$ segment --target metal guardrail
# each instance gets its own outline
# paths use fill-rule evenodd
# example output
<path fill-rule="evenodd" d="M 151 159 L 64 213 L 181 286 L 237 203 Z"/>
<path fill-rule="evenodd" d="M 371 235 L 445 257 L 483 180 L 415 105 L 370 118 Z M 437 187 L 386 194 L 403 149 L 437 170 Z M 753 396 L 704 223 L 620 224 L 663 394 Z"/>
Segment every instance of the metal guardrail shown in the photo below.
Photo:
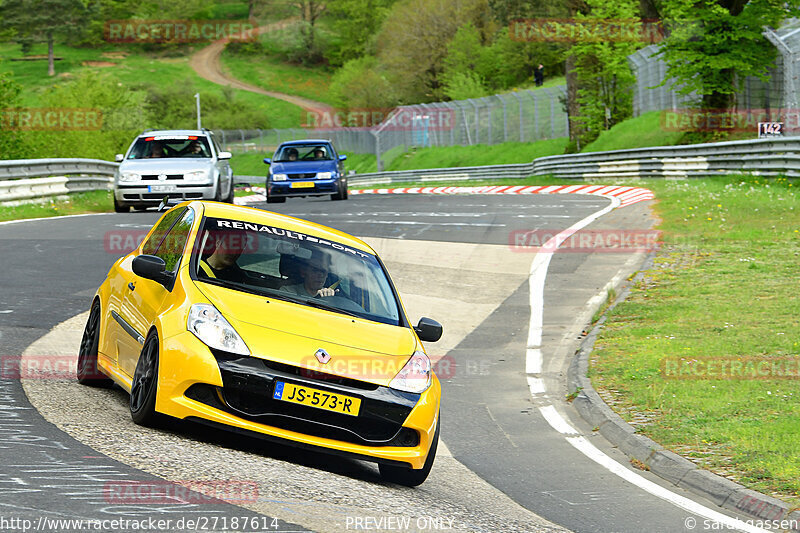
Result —
<path fill-rule="evenodd" d="M 740 173 L 748 173 L 770 177 L 780 176 L 795 177 L 800 176 L 800 139 L 794 138 L 782 139 L 778 138 L 703 144 L 645 148 L 541 157 L 531 163 L 510 165 L 501 165 L 384 172 L 357 175 L 349 177 L 349 183 L 363 185 L 426 181 L 471 180 L 487 180 L 503 178 L 523 178 L 531 176 L 548 176 L 571 179 L 630 178 L 655 178 L 678 179 Z"/>
<path fill-rule="evenodd" d="M 81 192 L 111 188 L 111 181 L 118 163 L 94 159 L 60 158 L 56 159 L 36 159 L 0 161 L 0 202 L 25 200 L 62 195 L 74 192 Z"/>
<path fill-rule="evenodd" d="M 350 185 L 374 185 L 406 182 L 517 179 L 532 176 L 549 176 L 572 179 L 633 178 L 655 178 L 678 179 L 713 176 L 736 173 L 748 173 L 770 177 L 779 176 L 800 177 L 800 138 L 776 138 L 742 141 L 645 148 L 541 157 L 530 163 L 383 172 L 347 176 Z M 88 159 L 45 159 L 32 160 L 0 161 L 0 180 L 0 201 L 27 199 L 90 190 L 107 189 L 117 163 Z M 266 176 L 235 176 L 236 184 L 263 184 Z"/>

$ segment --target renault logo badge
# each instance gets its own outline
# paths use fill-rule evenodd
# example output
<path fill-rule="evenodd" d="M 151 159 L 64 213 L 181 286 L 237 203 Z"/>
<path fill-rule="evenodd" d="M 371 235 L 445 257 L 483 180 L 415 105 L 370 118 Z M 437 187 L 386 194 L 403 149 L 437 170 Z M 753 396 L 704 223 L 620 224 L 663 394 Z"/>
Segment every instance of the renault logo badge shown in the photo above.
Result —
<path fill-rule="evenodd" d="M 326 364 L 330 361 L 331 357 L 324 349 L 318 349 L 315 354 L 316 359 L 322 364 Z"/>

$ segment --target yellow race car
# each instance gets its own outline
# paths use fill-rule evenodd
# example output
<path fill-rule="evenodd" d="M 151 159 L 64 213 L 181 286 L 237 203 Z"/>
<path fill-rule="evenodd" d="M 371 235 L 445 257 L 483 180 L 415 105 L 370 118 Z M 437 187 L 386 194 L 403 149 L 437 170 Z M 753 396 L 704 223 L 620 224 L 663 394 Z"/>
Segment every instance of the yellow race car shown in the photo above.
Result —
<path fill-rule="evenodd" d="M 442 336 L 442 325 L 425 317 L 415 326 L 410 325 L 396 290 L 375 251 L 360 240 L 342 232 L 303 220 L 256 209 L 213 202 L 183 202 L 165 213 L 136 250 L 116 261 L 94 298 L 79 350 L 77 380 L 90 386 L 115 382 L 130 393 L 130 413 L 135 424 L 152 425 L 165 415 L 243 432 L 299 446 L 377 462 L 384 480 L 415 487 L 428 478 L 438 443 L 441 387 L 420 341 L 435 342 Z"/>

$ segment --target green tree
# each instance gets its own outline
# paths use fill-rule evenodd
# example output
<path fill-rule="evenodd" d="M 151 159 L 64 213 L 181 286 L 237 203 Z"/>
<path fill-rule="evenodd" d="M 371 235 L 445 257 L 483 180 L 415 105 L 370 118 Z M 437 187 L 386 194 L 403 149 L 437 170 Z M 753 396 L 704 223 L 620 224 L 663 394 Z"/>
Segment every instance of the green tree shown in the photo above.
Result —
<path fill-rule="evenodd" d="M 775 49 L 761 33 L 766 26 L 777 27 L 784 19 L 800 14 L 800 2 L 796 0 L 781 1 L 767 0 L 663 0 L 662 8 L 670 34 L 665 40 L 660 52 L 668 66 L 668 76 L 673 79 L 673 87 L 683 94 L 694 92 L 702 96 L 702 108 L 725 110 L 732 106 L 737 88 L 736 81 L 750 75 L 764 80 L 768 79 L 768 70 L 773 63 L 776 53 Z"/>
<path fill-rule="evenodd" d="M 306 53 L 306 63 L 316 63 L 322 59 L 322 53 L 317 49 L 316 36 L 316 24 L 318 20 L 327 9 L 328 2 L 321 0 L 290 0 L 290 4 L 296 9 L 302 22 L 300 29 Z"/>
<path fill-rule="evenodd" d="M 32 40 L 46 42 L 48 46 L 48 75 L 53 76 L 55 72 L 54 63 L 54 46 L 56 38 L 68 36 L 82 30 L 88 16 L 87 6 L 80 0 L 3 0 L 0 5 L 3 15 L 2 23 L 4 27 L 14 30 L 16 40 L 23 42 Z"/>
<path fill-rule="evenodd" d="M 379 48 L 378 56 L 400 97 L 404 103 L 417 103 L 443 98 L 443 64 L 448 45 L 460 27 L 470 21 L 481 27 L 488 12 L 487 0 L 400 0 L 395 4 L 383 24 L 378 37 Z"/>
<path fill-rule="evenodd" d="M 389 12 L 389 8 L 394 4 L 396 0 L 337 0 L 329 4 L 328 13 L 333 21 L 333 28 L 338 37 L 338 42 L 329 55 L 332 65 L 342 65 L 347 61 L 367 55 L 373 55 L 375 45 L 374 41 L 375 35 Z"/>
<path fill-rule="evenodd" d="M 393 107 L 397 102 L 393 85 L 382 71 L 377 58 L 370 56 L 366 56 L 361 58 L 348 61 L 344 66 L 337 70 L 333 77 L 330 88 L 331 94 L 337 106 L 346 109 L 378 110 Z"/>
<path fill-rule="evenodd" d="M 597 39 L 576 42 L 570 49 L 570 54 L 574 59 L 575 71 L 577 79 L 579 112 L 575 121 L 581 127 L 576 147 L 578 150 L 599 136 L 600 132 L 609 129 L 615 124 L 631 116 L 632 112 L 632 86 L 635 80 L 627 59 L 637 48 L 637 44 L 633 41 Z M 626 20 L 632 22 L 636 20 L 637 6 L 634 0 L 586 0 L 592 14 L 578 17 L 582 21 L 601 24 L 605 22 Z"/>

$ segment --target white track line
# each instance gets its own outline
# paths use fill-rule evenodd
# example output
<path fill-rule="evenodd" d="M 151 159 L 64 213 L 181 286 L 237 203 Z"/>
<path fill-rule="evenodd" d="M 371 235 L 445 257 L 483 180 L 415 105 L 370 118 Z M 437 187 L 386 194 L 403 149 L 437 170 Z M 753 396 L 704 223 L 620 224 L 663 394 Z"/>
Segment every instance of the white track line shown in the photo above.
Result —
<path fill-rule="evenodd" d="M 7 225 L 26 222 L 30 222 L 48 220 L 52 220 L 68 218 L 81 217 L 104 215 L 108 215 L 112 213 L 87 213 L 85 214 L 63 215 L 59 216 L 49 217 L 44 217 L 24 219 L 20 219 L 0 222 L 0 225 Z"/>
<path fill-rule="evenodd" d="M 756 533 L 766 533 L 766 531 L 740 520 L 730 517 L 671 491 L 645 478 L 612 459 L 584 438 L 556 409 L 552 404 L 539 407 L 539 411 L 551 427 L 565 436 L 570 445 L 590 459 L 626 481 L 657 497 L 692 513 L 713 521 L 717 527 Z M 538 252 L 531 265 L 529 278 L 530 296 L 530 321 L 526 357 L 526 367 L 527 379 L 531 395 L 535 398 L 544 399 L 546 392 L 544 381 L 540 376 L 542 365 L 541 345 L 543 321 L 545 280 L 553 252 Z M 617 196 L 607 196 L 613 201 L 610 205 L 592 214 L 551 238 L 542 248 L 546 250 L 555 250 L 570 236 L 595 220 L 621 205 L 622 201 Z"/>

